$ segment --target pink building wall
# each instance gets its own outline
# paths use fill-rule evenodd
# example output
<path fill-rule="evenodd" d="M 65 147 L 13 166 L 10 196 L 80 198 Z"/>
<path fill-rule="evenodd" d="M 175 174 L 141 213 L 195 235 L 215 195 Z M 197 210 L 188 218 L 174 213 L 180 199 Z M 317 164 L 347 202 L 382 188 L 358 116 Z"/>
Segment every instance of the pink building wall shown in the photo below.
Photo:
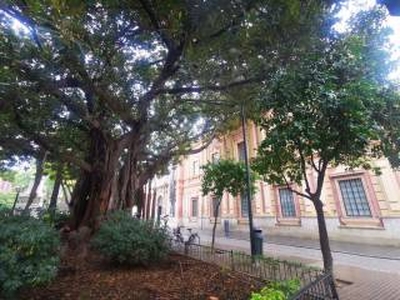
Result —
<path fill-rule="evenodd" d="M 381 167 L 383 175 L 377 176 L 370 171 L 362 170 L 350 171 L 343 166 L 328 169 L 322 196 L 328 229 L 332 239 L 350 241 L 356 238 L 359 242 L 400 245 L 400 178 L 399 173 L 392 170 L 385 158 L 374 162 L 375 166 Z M 221 158 L 239 159 L 237 144 L 243 141 L 241 129 L 238 129 L 216 139 L 203 151 L 197 154 L 183 157 L 177 168 L 176 177 L 176 215 L 177 221 L 190 227 L 211 228 L 213 220 L 211 207 L 213 198 L 209 195 L 203 196 L 201 192 L 201 166 L 212 160 L 212 155 L 217 152 Z M 296 216 L 290 218 L 282 216 L 282 210 L 278 192 L 281 187 L 270 185 L 260 180 L 257 184 L 258 190 L 253 198 L 252 207 L 256 226 L 261 227 L 271 234 L 301 236 L 309 238 L 318 238 L 315 210 L 311 202 L 298 196 L 294 197 Z M 338 184 L 339 180 L 361 179 L 371 212 L 371 217 L 351 217 L 347 216 Z M 248 221 L 246 217 L 241 216 L 241 207 L 240 198 L 225 194 L 221 204 L 221 220 L 229 220 L 234 230 L 248 230 Z M 257 148 L 265 134 L 253 124 L 249 122 L 247 128 L 249 151 L 250 157 L 255 156 Z M 192 216 L 192 203 L 198 203 L 197 216 Z M 311 184 L 315 179 L 315 174 L 310 170 L 308 174 Z M 305 189 L 301 185 L 298 189 Z"/>
<path fill-rule="evenodd" d="M 0 178 L 0 192 L 3 193 L 7 193 L 12 191 L 12 185 L 11 183 Z"/>

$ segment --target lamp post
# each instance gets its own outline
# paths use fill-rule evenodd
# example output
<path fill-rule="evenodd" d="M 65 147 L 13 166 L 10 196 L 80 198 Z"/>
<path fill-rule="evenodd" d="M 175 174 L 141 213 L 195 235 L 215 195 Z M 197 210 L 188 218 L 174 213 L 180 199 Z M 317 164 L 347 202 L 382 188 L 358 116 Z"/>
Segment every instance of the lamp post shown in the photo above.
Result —
<path fill-rule="evenodd" d="M 10 213 L 12 215 L 14 215 L 14 211 L 17 203 L 18 201 L 19 195 L 21 191 L 21 187 L 17 186 L 15 189 L 16 193 L 15 199 Z"/>
<path fill-rule="evenodd" d="M 254 236 L 253 217 L 252 211 L 251 190 L 250 167 L 249 162 L 247 142 L 246 125 L 246 121 L 244 105 L 242 103 L 241 105 L 241 123 L 243 135 L 244 151 L 244 156 L 246 168 L 246 194 L 248 209 L 249 226 L 250 234 L 250 242 L 251 254 L 252 256 L 256 255 L 255 240 Z"/>

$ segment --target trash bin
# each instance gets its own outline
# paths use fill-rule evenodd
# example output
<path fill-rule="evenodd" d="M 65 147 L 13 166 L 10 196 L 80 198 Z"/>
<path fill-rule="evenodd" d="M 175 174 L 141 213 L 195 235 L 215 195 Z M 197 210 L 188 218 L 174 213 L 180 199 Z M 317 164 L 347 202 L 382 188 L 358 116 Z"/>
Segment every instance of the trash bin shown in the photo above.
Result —
<path fill-rule="evenodd" d="M 225 237 L 229 237 L 230 233 L 230 225 L 229 220 L 224 220 L 224 231 Z"/>
<path fill-rule="evenodd" d="M 255 251 L 254 255 L 262 255 L 263 253 L 263 238 L 262 231 L 260 228 L 257 228 L 253 229 L 253 235 Z"/>

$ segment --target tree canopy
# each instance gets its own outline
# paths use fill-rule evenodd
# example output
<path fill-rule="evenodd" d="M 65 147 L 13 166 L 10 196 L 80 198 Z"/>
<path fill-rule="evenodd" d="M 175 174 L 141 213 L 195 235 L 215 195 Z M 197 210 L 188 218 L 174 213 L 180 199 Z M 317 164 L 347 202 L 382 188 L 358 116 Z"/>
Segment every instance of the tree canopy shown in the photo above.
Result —
<path fill-rule="evenodd" d="M 1 106 L 0 125 L 8 135 L 18 137 L 13 143 L 7 138 L 1 142 L 3 157 L 8 158 L 20 151 L 32 158 L 45 151 L 50 161 L 67 163 L 77 177 L 72 199 L 74 226 L 96 223 L 97 216 L 110 208 L 130 208 L 134 202 L 141 208 L 143 196 L 143 185 L 156 173 L 162 171 L 171 160 L 195 150 L 190 148 L 194 141 L 201 140 L 207 143 L 238 107 L 213 105 L 222 99 L 221 93 L 234 87 L 259 84 L 268 78 L 269 71 L 286 59 L 293 45 L 305 43 L 308 35 L 304 34 L 331 3 L 327 1 L 304 2 L 299 0 L 283 1 L 152 1 L 148 0 L 130 1 L 34 1 L 5 1 L 0 6 L 0 56 L 3 63 L 0 73 L 1 87 Z"/>
<path fill-rule="evenodd" d="M 220 200 L 225 191 L 233 196 L 237 196 L 244 192 L 247 185 L 246 167 L 244 162 L 239 162 L 227 159 L 222 159 L 217 162 L 210 162 L 202 167 L 204 173 L 202 177 L 202 192 L 204 196 L 210 194 Z M 252 192 L 256 191 L 254 183 L 257 175 L 253 172 L 250 175 L 252 185 L 250 187 Z"/>
<path fill-rule="evenodd" d="M 259 118 L 259 123 L 266 134 L 257 152 L 253 167 L 270 183 L 284 185 L 293 192 L 312 201 L 317 212 L 321 246 L 324 258 L 324 265 L 327 270 L 332 270 L 332 259 L 322 206 L 321 195 L 327 168 L 331 166 L 343 165 L 349 168 L 361 167 L 367 169 L 375 168 L 370 159 L 390 154 L 399 159 L 395 150 L 398 145 L 398 130 L 393 126 L 398 120 L 400 97 L 399 91 L 387 79 L 391 63 L 384 41 L 387 40 L 387 31 L 383 22 L 385 14 L 379 7 L 369 11 L 361 13 L 350 21 L 350 30 L 341 34 L 333 31 L 325 32 L 314 36 L 315 40 L 297 59 L 275 73 L 275 79 L 263 95 L 261 105 L 268 114 Z"/>
<path fill-rule="evenodd" d="M 357 17 L 353 22 L 354 29 L 349 32 L 319 39 L 301 56 L 301 60 L 296 61 L 276 73 L 275 80 L 263 96 L 262 105 L 269 113 L 267 117 L 260 119 L 260 124 L 266 132 L 266 137 L 261 145 L 256 165 L 265 175 L 269 182 L 284 184 L 288 182 L 301 182 L 305 178 L 304 173 L 308 167 L 319 173 L 326 164 L 336 165 L 341 164 L 352 167 L 359 166 L 369 168 L 368 157 L 381 156 L 386 143 L 380 139 L 388 133 L 386 124 L 397 118 L 385 118 L 385 114 L 396 114 L 396 107 L 400 102 L 400 95 L 387 78 L 391 64 L 387 50 L 383 48 L 382 40 L 388 37 L 382 22 L 384 16 L 381 10 L 374 10 Z"/>

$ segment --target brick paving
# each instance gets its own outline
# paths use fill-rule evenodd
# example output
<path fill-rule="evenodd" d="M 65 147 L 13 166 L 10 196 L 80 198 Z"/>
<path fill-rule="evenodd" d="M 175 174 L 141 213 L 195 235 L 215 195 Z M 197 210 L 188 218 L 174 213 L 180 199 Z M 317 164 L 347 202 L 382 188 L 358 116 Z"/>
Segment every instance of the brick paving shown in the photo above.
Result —
<path fill-rule="evenodd" d="M 367 300 L 375 300 L 379 299 L 386 300 L 400 300 L 400 260 L 397 254 L 398 249 L 394 247 L 385 247 L 351 244 L 344 250 L 340 248 L 341 243 L 338 243 L 333 252 L 335 276 L 339 281 L 338 291 L 341 299 L 346 300 L 360 299 Z M 283 237 L 278 240 L 281 244 L 274 244 L 270 238 L 268 243 L 264 243 L 264 251 L 265 255 L 301 262 L 307 265 L 319 266 L 322 267 L 322 262 L 320 250 L 312 244 L 308 245 L 307 240 L 303 240 L 299 247 L 294 242 L 299 239 L 296 239 L 292 243 L 288 237 Z M 245 235 L 237 234 L 232 238 L 225 238 L 220 232 L 216 240 L 216 246 L 222 248 L 239 250 L 249 252 L 249 244 L 248 239 Z M 202 244 L 206 244 L 210 242 L 211 238 L 209 231 L 200 231 Z"/>
<path fill-rule="evenodd" d="M 388 300 L 400 300 L 400 275 L 391 273 L 380 272 L 368 270 L 362 268 L 358 268 L 345 266 L 336 266 L 336 272 L 339 279 L 351 281 L 351 285 L 345 285 L 338 289 L 341 300 L 364 299 L 379 300 L 377 299 Z"/>

